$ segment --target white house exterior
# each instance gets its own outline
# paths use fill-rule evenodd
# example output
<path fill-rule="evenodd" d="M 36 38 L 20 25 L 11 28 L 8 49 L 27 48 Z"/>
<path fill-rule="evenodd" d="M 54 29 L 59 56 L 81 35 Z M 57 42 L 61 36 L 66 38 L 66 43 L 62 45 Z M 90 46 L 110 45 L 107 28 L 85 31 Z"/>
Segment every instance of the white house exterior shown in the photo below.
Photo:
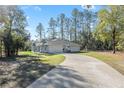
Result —
<path fill-rule="evenodd" d="M 43 52 L 52 53 L 56 53 L 71 52 L 79 52 L 80 50 L 80 45 L 66 40 L 54 39 L 53 40 L 49 40 L 43 43 L 36 43 L 35 46 L 32 46 L 32 51 L 37 52 Z"/>

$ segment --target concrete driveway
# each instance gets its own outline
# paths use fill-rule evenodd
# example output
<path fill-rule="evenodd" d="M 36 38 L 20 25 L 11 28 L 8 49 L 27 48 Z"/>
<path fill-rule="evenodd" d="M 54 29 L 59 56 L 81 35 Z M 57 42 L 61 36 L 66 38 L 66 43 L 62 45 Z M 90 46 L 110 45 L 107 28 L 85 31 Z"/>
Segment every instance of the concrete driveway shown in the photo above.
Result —
<path fill-rule="evenodd" d="M 105 88 L 114 87 L 118 88 L 119 87 L 124 87 L 124 76 L 114 69 L 108 65 L 101 61 L 91 57 L 75 54 L 64 54 L 66 58 L 65 61 L 54 69 L 49 72 L 40 78 L 30 85 L 29 84 L 28 88 L 90 88 L 88 87 L 93 88 L 93 87 L 95 88 L 100 87 Z"/>

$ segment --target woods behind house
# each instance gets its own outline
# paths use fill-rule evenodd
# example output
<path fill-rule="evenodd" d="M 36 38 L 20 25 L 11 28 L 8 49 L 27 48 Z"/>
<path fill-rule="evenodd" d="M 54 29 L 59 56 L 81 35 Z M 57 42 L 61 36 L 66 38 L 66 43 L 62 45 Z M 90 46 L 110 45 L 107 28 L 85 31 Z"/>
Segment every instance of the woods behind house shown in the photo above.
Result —
<path fill-rule="evenodd" d="M 36 28 L 37 36 L 37 41 L 43 42 L 41 41 L 45 40 L 54 39 L 58 38 L 64 40 L 66 40 L 78 43 L 81 45 L 81 49 L 90 50 L 113 50 L 113 53 L 115 53 L 117 49 L 119 51 L 123 51 L 124 49 L 124 6 L 115 5 L 113 6 L 106 6 L 101 9 L 102 10 L 97 11 L 93 11 L 92 6 L 85 6 L 85 7 L 81 9 L 83 10 L 73 9 L 70 17 L 63 13 L 59 14 L 55 17 L 51 17 L 48 23 L 49 27 L 45 30 L 43 22 L 39 22 L 39 25 L 38 23 Z M 31 44 L 30 35 L 28 31 L 26 29 L 27 24 L 28 26 L 25 13 L 18 7 L 20 6 L 0 6 L 0 55 L 10 56 L 17 55 L 19 50 L 30 50 L 31 48 Z"/>

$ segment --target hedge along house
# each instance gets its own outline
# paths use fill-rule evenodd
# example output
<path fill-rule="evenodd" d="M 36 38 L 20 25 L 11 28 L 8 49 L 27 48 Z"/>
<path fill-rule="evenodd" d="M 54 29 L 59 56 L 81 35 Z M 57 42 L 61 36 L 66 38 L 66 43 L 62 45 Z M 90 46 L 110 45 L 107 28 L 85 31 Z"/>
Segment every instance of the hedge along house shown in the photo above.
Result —
<path fill-rule="evenodd" d="M 54 39 L 53 40 L 49 40 L 45 42 L 39 43 L 34 43 L 34 45 L 32 45 L 32 51 L 37 52 L 43 52 L 52 53 L 56 53 L 71 52 L 79 52 L 80 50 L 80 45 L 76 43 L 71 42 L 66 40 Z"/>

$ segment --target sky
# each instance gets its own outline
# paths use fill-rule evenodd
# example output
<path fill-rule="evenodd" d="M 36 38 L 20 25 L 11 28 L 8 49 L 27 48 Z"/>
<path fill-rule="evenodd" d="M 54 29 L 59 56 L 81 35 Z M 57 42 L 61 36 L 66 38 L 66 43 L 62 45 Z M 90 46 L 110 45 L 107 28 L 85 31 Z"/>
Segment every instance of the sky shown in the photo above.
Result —
<path fill-rule="evenodd" d="M 36 27 L 40 21 L 43 25 L 45 30 L 47 30 L 48 26 L 49 19 L 52 17 L 55 18 L 61 13 L 63 13 L 68 17 L 72 16 L 71 15 L 72 10 L 75 8 L 76 8 L 81 11 L 83 10 L 82 7 L 83 9 L 82 5 L 22 5 L 24 6 L 19 6 L 24 12 L 26 16 L 28 24 L 27 28 L 25 29 L 29 30 L 29 31 L 31 35 L 31 40 L 35 40 L 36 38 L 36 33 L 37 35 L 36 31 Z M 99 6 L 99 5 L 97 6 L 93 6 L 92 11 L 97 11 L 103 7 L 104 6 Z"/>

